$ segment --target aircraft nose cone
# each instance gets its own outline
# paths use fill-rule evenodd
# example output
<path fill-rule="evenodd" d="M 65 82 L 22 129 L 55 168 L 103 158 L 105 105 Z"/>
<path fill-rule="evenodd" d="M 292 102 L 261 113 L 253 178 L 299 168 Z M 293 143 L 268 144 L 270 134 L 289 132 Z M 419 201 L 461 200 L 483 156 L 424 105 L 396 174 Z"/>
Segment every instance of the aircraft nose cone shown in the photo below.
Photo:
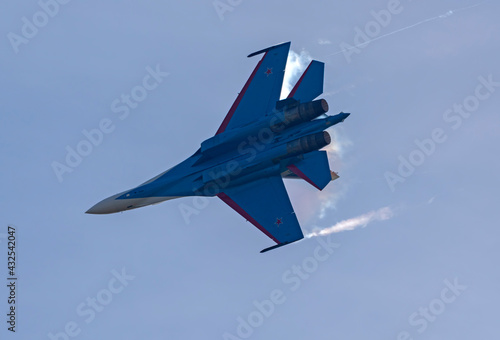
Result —
<path fill-rule="evenodd" d="M 106 212 L 105 210 L 100 207 L 99 203 L 93 206 L 84 213 L 89 214 L 105 214 Z"/>
<path fill-rule="evenodd" d="M 120 202 L 116 202 L 116 198 L 120 196 L 120 194 L 118 194 L 105 199 L 96 204 L 86 211 L 87 214 L 108 214 L 120 211 L 117 209 Z"/>

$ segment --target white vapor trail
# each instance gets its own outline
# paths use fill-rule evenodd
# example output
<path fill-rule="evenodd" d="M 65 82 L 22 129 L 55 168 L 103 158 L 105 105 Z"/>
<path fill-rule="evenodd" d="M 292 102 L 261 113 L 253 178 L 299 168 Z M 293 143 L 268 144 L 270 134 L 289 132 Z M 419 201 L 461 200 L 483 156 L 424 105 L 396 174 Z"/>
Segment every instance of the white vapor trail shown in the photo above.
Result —
<path fill-rule="evenodd" d="M 383 35 L 375 38 L 363 43 L 341 50 L 327 56 L 332 56 L 337 55 L 356 48 L 361 47 L 375 41 L 397 33 L 404 31 L 423 24 L 428 22 L 446 18 L 456 13 L 457 12 L 469 9 L 480 6 L 484 3 L 490 0 L 486 0 L 476 4 L 465 7 L 452 10 L 440 15 L 426 19 L 406 27 L 397 30 Z"/>
<path fill-rule="evenodd" d="M 323 148 L 323 150 L 327 151 L 330 167 L 334 171 L 338 171 L 342 169 L 343 165 L 343 159 L 344 153 L 354 144 L 343 131 L 344 130 L 336 128 L 338 129 L 329 129 L 328 131 L 331 137 L 332 141 L 329 145 Z M 317 206 L 319 208 L 318 215 L 319 219 L 324 219 L 330 210 L 335 209 L 337 204 L 344 196 L 348 189 L 348 184 L 344 181 L 340 181 L 333 187 L 327 187 L 327 189 L 318 193 L 319 203 Z"/>
<path fill-rule="evenodd" d="M 312 58 L 307 51 L 303 50 L 299 54 L 292 50 L 290 50 L 287 60 L 283 83 L 280 99 L 286 98 L 299 78 L 302 73 L 306 68 L 312 59 Z"/>
<path fill-rule="evenodd" d="M 334 233 L 355 229 L 359 227 L 365 227 L 373 221 L 380 221 L 387 220 L 393 217 L 394 213 L 390 207 L 383 207 L 383 208 L 349 219 L 341 221 L 334 225 L 330 227 L 318 230 L 313 231 L 305 235 L 306 238 L 308 238 L 320 236 L 324 236 L 329 234 Z"/>

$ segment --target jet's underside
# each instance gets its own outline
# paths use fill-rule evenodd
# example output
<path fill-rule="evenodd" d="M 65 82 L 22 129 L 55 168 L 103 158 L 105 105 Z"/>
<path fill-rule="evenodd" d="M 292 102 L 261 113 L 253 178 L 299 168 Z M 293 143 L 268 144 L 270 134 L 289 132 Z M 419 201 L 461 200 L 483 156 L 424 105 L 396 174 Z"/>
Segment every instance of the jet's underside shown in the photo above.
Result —
<path fill-rule="evenodd" d="M 323 92 L 324 63 L 312 61 L 286 99 L 279 100 L 290 43 L 284 43 L 257 52 L 250 55 L 264 54 L 236 99 L 215 135 L 202 143 L 199 150 L 183 162 L 135 188 L 112 196 L 98 203 L 86 212 L 92 214 L 108 214 L 137 208 L 176 198 L 188 196 L 217 196 L 274 241 L 277 245 L 263 250 L 266 251 L 302 239 L 303 235 L 283 183 L 283 178 L 301 178 L 321 191 L 329 182 L 339 177 L 329 167 L 326 151 L 319 150 L 331 142 L 329 134 L 325 130 L 349 117 L 348 112 L 327 117 L 328 105 L 324 99 L 313 100 Z"/>

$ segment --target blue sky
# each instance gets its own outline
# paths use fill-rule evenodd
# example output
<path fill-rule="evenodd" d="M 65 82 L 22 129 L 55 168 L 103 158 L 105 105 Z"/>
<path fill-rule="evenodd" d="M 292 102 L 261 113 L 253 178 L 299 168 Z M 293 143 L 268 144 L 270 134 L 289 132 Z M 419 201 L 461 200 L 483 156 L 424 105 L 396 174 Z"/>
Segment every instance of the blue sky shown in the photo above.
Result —
<path fill-rule="evenodd" d="M 1 173 L 3 192 L 0 232 L 0 249 L 5 263 L 7 225 L 18 227 L 18 309 L 16 335 L 2 322 L 2 339 L 88 339 L 277 339 L 456 339 L 491 338 L 497 335 L 499 234 L 497 208 L 500 83 L 498 63 L 500 40 L 499 5 L 493 1 L 359 1 L 355 2 L 307 1 L 219 1 L 213 1 L 155 2 L 40 2 L 52 16 L 42 13 L 39 2 L 3 3 L 0 9 L 2 114 L 0 120 Z M 300 180 L 285 183 L 304 231 L 324 229 L 346 220 L 354 223 L 355 229 L 307 239 L 264 255 L 258 252 L 273 242 L 215 197 L 206 206 L 187 198 L 114 215 L 85 215 L 85 211 L 99 200 L 139 184 L 185 159 L 206 139 L 213 135 L 260 57 L 246 58 L 249 53 L 285 41 L 292 41 L 292 50 L 301 57 L 295 65 L 299 70 L 310 57 L 325 62 L 325 95 L 332 115 L 341 111 L 353 113 L 343 124 L 332 129 L 331 167 L 342 176 L 321 193 Z M 163 75 L 123 120 L 111 105 L 140 86 L 152 68 Z M 103 123 L 107 132 L 70 171 L 57 177 L 53 163 L 66 164 L 68 147 L 74 149 Z M 178 207 L 182 204 L 197 206 L 198 213 L 186 220 Z M 386 207 L 392 212 L 386 218 L 358 219 Z M 1 315 L 7 314 L 7 288 L 2 284 Z"/>

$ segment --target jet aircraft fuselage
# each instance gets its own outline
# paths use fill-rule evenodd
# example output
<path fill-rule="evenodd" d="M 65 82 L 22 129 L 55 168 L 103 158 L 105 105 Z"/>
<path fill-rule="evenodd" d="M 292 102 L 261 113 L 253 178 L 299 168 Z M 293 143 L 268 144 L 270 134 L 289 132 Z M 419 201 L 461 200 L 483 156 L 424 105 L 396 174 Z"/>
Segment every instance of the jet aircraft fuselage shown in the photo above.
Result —
<path fill-rule="evenodd" d="M 253 72 L 215 135 L 201 143 L 201 147 L 189 158 L 137 187 L 112 196 L 98 203 L 88 210 L 88 214 L 109 214 L 137 208 L 176 198 L 191 196 L 217 196 L 277 243 L 264 251 L 302 239 L 303 235 L 283 184 L 283 178 L 301 178 L 320 190 L 339 176 L 330 171 L 326 151 L 319 151 L 332 142 L 326 129 L 347 119 L 350 113 L 341 113 L 327 117 L 328 105 L 324 99 L 314 100 L 323 90 L 324 64 L 313 60 L 287 98 L 279 101 L 284 71 L 290 43 L 284 43 L 249 55 L 266 53 Z"/>

